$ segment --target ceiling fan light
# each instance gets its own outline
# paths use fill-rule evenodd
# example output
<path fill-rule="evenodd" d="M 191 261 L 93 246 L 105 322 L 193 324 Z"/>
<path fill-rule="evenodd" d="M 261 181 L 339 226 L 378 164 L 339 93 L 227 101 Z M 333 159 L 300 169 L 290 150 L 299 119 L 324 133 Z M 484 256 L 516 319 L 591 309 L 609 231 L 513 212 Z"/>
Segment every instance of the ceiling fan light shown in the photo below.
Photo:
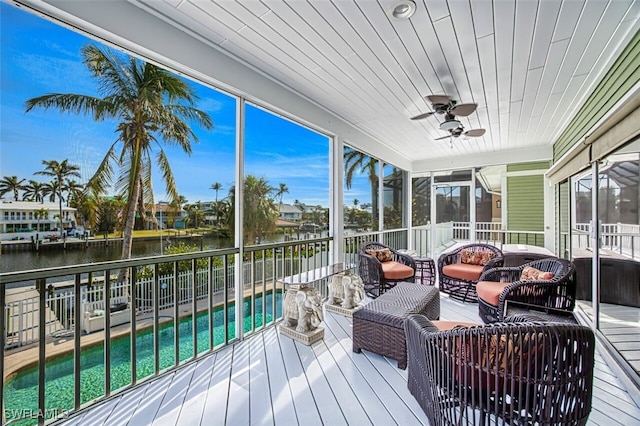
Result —
<path fill-rule="evenodd" d="M 460 127 L 461 127 L 461 123 L 457 120 L 453 119 L 451 120 L 447 120 L 441 123 L 440 124 L 440 129 L 443 130 L 447 131 L 451 131 Z"/>
<path fill-rule="evenodd" d="M 410 18 L 415 13 L 416 9 L 416 3 L 412 0 L 401 0 L 393 5 L 390 10 L 391 11 L 391 15 L 394 19 L 399 20 L 406 20 Z"/>

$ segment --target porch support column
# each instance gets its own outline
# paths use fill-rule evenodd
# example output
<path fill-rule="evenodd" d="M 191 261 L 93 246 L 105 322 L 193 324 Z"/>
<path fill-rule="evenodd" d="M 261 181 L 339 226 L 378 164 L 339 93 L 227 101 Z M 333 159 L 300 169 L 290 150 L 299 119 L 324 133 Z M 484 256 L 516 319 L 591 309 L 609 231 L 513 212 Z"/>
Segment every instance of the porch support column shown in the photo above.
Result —
<path fill-rule="evenodd" d="M 556 233 L 555 220 L 556 213 L 559 208 L 559 204 L 556 204 L 555 187 L 545 175 L 543 179 L 543 205 L 545 206 L 543 214 L 544 230 L 544 247 L 555 253 L 555 237 Z M 561 257 L 563 253 L 556 253 Z"/>
<path fill-rule="evenodd" d="M 594 161 L 591 168 L 592 186 L 591 190 L 592 202 L 591 240 L 593 252 L 592 265 L 592 298 L 593 320 L 593 326 L 594 330 L 599 330 L 599 306 L 600 284 L 600 226 L 598 206 L 599 196 L 598 161 Z"/>
<path fill-rule="evenodd" d="M 330 233 L 333 237 L 333 243 L 332 248 L 333 252 L 330 256 L 334 263 L 344 262 L 344 252 L 343 248 L 344 234 L 344 141 L 342 137 L 337 136 L 332 139 L 330 151 L 331 164 L 330 165 L 330 201 L 329 205 L 330 211 Z"/>
<path fill-rule="evenodd" d="M 407 171 L 404 171 L 403 186 L 403 192 L 404 196 L 403 203 L 404 207 L 403 208 L 403 223 L 404 223 L 403 227 L 407 229 L 407 249 L 411 250 L 415 250 L 413 239 L 412 218 L 412 187 L 413 189 L 411 173 Z"/>
<path fill-rule="evenodd" d="M 246 102 L 244 98 L 238 98 L 236 110 L 236 144 L 235 209 L 235 244 L 239 251 L 235 258 L 234 266 L 235 310 L 235 319 L 244 318 L 243 306 L 244 286 L 243 261 L 244 257 L 244 231 L 243 226 L 244 204 L 244 160 L 245 118 Z M 244 338 L 244 321 L 235 320 L 235 334 L 240 341 Z"/>

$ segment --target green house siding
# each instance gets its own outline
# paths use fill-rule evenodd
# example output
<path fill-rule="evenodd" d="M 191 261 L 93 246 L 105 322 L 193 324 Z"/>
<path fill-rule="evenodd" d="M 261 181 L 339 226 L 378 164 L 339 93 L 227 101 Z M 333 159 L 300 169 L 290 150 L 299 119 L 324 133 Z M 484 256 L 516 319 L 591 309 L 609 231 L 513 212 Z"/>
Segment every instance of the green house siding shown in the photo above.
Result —
<path fill-rule="evenodd" d="M 522 163 L 511 164 L 507 165 L 507 173 L 512 172 L 516 172 L 536 170 L 546 170 L 550 167 L 550 163 L 547 161 L 542 161 L 538 162 Z"/>
<path fill-rule="evenodd" d="M 518 231 L 544 231 L 544 198 L 543 175 L 531 175 L 529 176 L 513 176 L 507 178 L 508 197 L 507 198 L 508 207 L 507 212 L 507 229 Z"/>
<path fill-rule="evenodd" d="M 570 123 L 553 145 L 553 158 L 555 162 L 582 138 L 586 135 L 601 118 L 611 110 L 615 105 L 640 79 L 640 30 L 635 35 L 606 74 Z"/>

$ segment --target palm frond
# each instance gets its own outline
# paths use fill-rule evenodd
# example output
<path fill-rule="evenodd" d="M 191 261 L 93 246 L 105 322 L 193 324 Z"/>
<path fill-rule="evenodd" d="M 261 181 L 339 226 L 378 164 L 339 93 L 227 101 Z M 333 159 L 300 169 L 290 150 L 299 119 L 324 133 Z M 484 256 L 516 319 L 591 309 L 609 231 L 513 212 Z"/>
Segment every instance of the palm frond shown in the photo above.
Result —
<path fill-rule="evenodd" d="M 115 149 L 116 143 L 113 143 L 109 149 L 92 177 L 88 181 L 87 185 L 95 194 L 103 194 L 107 192 L 107 188 L 113 177 L 113 169 L 112 162 L 116 161 Z"/>
<path fill-rule="evenodd" d="M 167 194 L 169 195 L 170 202 L 175 202 L 179 197 L 179 196 L 176 184 L 170 165 L 169 161 L 164 151 L 165 150 L 160 149 L 156 156 L 157 163 L 162 173 L 164 182 L 165 182 Z"/>

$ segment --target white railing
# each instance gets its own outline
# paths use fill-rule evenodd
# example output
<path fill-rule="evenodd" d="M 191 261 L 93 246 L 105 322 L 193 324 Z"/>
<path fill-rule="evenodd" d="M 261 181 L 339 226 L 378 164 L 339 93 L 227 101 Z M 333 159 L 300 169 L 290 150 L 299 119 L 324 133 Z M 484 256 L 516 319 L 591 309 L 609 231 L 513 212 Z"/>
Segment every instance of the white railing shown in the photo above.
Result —
<path fill-rule="evenodd" d="M 38 340 L 38 318 L 39 296 L 36 295 L 7 303 L 5 308 L 7 323 L 6 343 L 8 348 L 25 345 Z M 73 318 L 74 290 L 64 290 L 64 283 L 58 283 L 55 290 L 52 286 L 45 297 L 47 309 L 46 335 L 51 336 L 66 330 L 71 331 L 74 327 Z M 248 288 L 252 285 L 261 285 L 266 281 L 273 280 L 278 276 L 290 275 L 299 271 L 300 265 L 293 265 L 289 262 L 283 266 L 259 259 L 252 262 L 245 262 L 243 266 L 244 280 Z M 141 314 L 153 312 L 152 294 L 155 283 L 153 276 L 136 280 L 135 291 L 137 306 L 136 314 Z M 173 283 L 174 279 L 173 273 L 158 277 L 159 288 L 158 295 L 158 310 L 174 307 Z M 187 304 L 193 302 L 192 270 L 178 273 L 178 305 Z M 81 301 L 89 303 L 102 301 L 104 297 L 103 281 L 97 280 L 90 285 L 82 286 Z M 208 290 L 209 270 L 201 269 L 196 271 L 196 300 L 205 300 L 209 294 Z M 214 294 L 220 294 L 224 288 L 224 268 L 220 266 L 212 269 L 212 288 Z M 123 297 L 129 294 L 129 285 L 115 283 L 115 274 L 110 288 L 111 298 Z M 234 267 L 227 266 L 228 290 L 234 290 Z M 275 270 L 288 272 L 276 275 Z M 68 282 L 68 286 L 72 286 L 73 282 Z"/>
<path fill-rule="evenodd" d="M 640 225 L 633 224 L 613 223 L 605 223 L 601 225 L 601 248 L 609 250 L 634 259 L 640 258 Z M 577 223 L 572 230 L 572 246 L 579 248 L 592 248 L 591 237 L 591 225 L 588 223 Z"/>
<path fill-rule="evenodd" d="M 436 224 L 434 237 L 435 239 L 435 247 L 447 246 L 451 244 L 454 240 L 454 222 L 448 222 L 444 223 L 440 223 Z"/>

